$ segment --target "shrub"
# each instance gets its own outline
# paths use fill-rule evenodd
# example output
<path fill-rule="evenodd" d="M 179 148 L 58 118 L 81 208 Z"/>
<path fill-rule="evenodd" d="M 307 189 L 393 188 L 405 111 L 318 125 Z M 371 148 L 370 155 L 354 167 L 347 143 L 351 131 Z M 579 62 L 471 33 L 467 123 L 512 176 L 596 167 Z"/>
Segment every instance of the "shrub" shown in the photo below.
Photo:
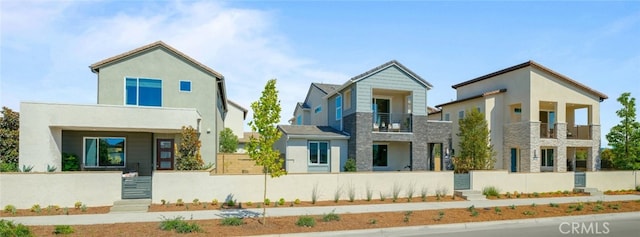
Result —
<path fill-rule="evenodd" d="M 448 193 L 448 189 L 445 187 L 438 187 L 440 188 L 436 189 L 436 199 L 439 200 L 443 197 Z"/>
<path fill-rule="evenodd" d="M 559 207 L 559 204 L 555 203 L 550 203 L 549 206 L 552 207 L 557 207 L 555 208 Z"/>
<path fill-rule="evenodd" d="M 184 206 L 184 203 L 182 199 L 177 199 L 176 204 L 176 206 Z"/>
<path fill-rule="evenodd" d="M 7 205 L 4 207 L 4 211 L 7 213 L 15 214 L 17 210 L 15 206 L 13 205 Z"/>
<path fill-rule="evenodd" d="M 244 224 L 243 220 L 241 218 L 235 217 L 226 217 L 221 220 L 220 224 L 224 226 L 239 226 Z"/>
<path fill-rule="evenodd" d="M 620 209 L 620 205 L 618 204 L 609 204 L 608 206 L 609 208 L 614 210 L 618 210 Z"/>
<path fill-rule="evenodd" d="M 269 206 L 271 202 L 269 198 L 265 198 L 264 200 L 264 204 L 265 206 Z"/>
<path fill-rule="evenodd" d="M 79 208 L 83 205 L 82 202 L 78 201 L 74 203 L 74 208 L 77 209 L 81 209 Z M 164 198 L 162 201 L 163 205 L 164 203 Z"/>
<path fill-rule="evenodd" d="M 280 198 L 278 202 L 279 205 L 283 206 L 285 203 L 286 202 L 284 198 Z"/>
<path fill-rule="evenodd" d="M 373 190 L 370 184 L 367 184 L 365 192 L 366 192 L 366 199 L 367 201 L 371 201 L 372 199 L 373 194 Z"/>
<path fill-rule="evenodd" d="M 53 233 L 56 234 L 70 234 L 75 232 L 73 228 L 71 226 L 67 225 L 55 225 Z"/>
<path fill-rule="evenodd" d="M 435 221 L 439 221 L 443 219 L 445 215 L 444 211 L 439 211 L 438 214 L 438 216 L 434 218 Z"/>
<path fill-rule="evenodd" d="M 31 213 L 32 212 L 40 213 L 41 211 L 41 206 L 38 204 L 34 204 L 30 209 Z"/>
<path fill-rule="evenodd" d="M 494 210 L 496 214 L 501 214 L 502 210 L 498 207 L 495 207 Z"/>
<path fill-rule="evenodd" d="M 297 199 L 294 200 L 294 204 L 296 204 L 296 205 L 301 203 L 300 199 L 295 198 Z"/>
<path fill-rule="evenodd" d="M 182 216 L 178 216 L 172 219 L 168 219 L 163 216 L 160 225 L 160 229 L 163 230 L 167 231 L 174 230 L 178 233 L 184 233 L 201 232 L 203 231 L 201 227 L 196 223 L 190 223 L 186 222 Z"/>
<path fill-rule="evenodd" d="M 66 153 L 62 152 L 62 171 L 79 171 L 80 169 L 80 159 L 76 154 Z"/>
<path fill-rule="evenodd" d="M 87 210 L 87 206 L 84 204 L 82 204 L 82 206 L 80 208 L 82 212 L 86 212 Z"/>
<path fill-rule="evenodd" d="M 161 205 L 165 205 L 167 203 L 165 199 L 161 199 Z M 79 209 L 79 206 L 77 205 L 75 205 L 77 210 L 78 207 Z"/>
<path fill-rule="evenodd" d="M 411 202 L 412 199 L 415 192 L 415 184 L 416 183 L 412 182 L 410 183 L 409 183 L 405 192 L 407 197 L 407 201 L 410 202 Z"/>
<path fill-rule="evenodd" d="M 536 203 L 532 203 L 531 206 L 532 207 L 536 207 L 538 205 Z"/>
<path fill-rule="evenodd" d="M 640 185 L 639 185 L 635 187 L 635 189 L 636 191 L 640 191 Z"/>
<path fill-rule="evenodd" d="M 512 196 L 510 192 L 506 192 L 505 194 L 506 198 L 512 198 Z"/>
<path fill-rule="evenodd" d="M 386 195 L 382 192 L 380 192 L 379 195 L 380 197 L 380 201 L 385 201 L 386 199 Z"/>
<path fill-rule="evenodd" d="M 534 191 L 533 196 L 537 198 L 538 197 L 541 195 L 537 192 L 535 192 Z"/>
<path fill-rule="evenodd" d="M 353 183 L 349 183 L 347 187 L 347 193 L 349 201 L 350 202 L 354 202 L 356 194 L 356 189 L 354 184 Z"/>
<path fill-rule="evenodd" d="M 406 223 L 407 222 L 409 222 L 410 218 L 413 213 L 412 211 L 406 211 L 404 215 L 403 221 Z"/>
<path fill-rule="evenodd" d="M 336 204 L 340 199 L 340 197 L 342 193 L 342 186 L 338 186 L 340 187 L 337 187 L 334 193 L 334 199 L 333 199 Z"/>
<path fill-rule="evenodd" d="M 51 165 L 47 164 L 47 172 L 54 172 L 58 169 L 57 168 L 55 165 Z"/>
<path fill-rule="evenodd" d="M 346 162 L 345 161 L 344 170 L 346 172 L 355 172 L 357 168 L 356 167 L 356 160 L 353 158 L 348 158 Z"/>
<path fill-rule="evenodd" d="M 527 216 L 530 216 L 538 214 L 537 213 L 533 211 L 524 211 L 523 214 Z"/>
<path fill-rule="evenodd" d="M 562 193 L 566 195 L 570 194 L 570 191 L 568 190 L 564 190 Z"/>
<path fill-rule="evenodd" d="M 512 204 L 513 205 L 509 206 L 510 209 L 515 210 L 516 208 L 516 206 Z"/>
<path fill-rule="evenodd" d="M 471 216 L 474 217 L 478 216 L 479 214 L 479 212 L 478 211 L 474 209 L 474 210 L 471 211 Z"/>
<path fill-rule="evenodd" d="M 427 201 L 427 198 L 428 188 L 424 186 L 421 188 L 420 195 L 422 201 Z"/>
<path fill-rule="evenodd" d="M 372 224 L 372 225 L 377 223 L 377 220 L 375 219 L 371 219 L 367 222 L 370 224 Z"/>
<path fill-rule="evenodd" d="M 0 236 L 7 236 L 24 237 L 28 237 L 33 236 L 30 229 L 26 226 L 22 224 L 17 224 L 17 225 L 12 221 L 4 220 L 0 219 Z"/>
<path fill-rule="evenodd" d="M 322 219 L 325 222 L 336 221 L 340 221 L 340 219 L 341 219 L 339 215 L 335 213 L 335 208 L 333 211 L 329 213 L 324 215 Z"/>
<path fill-rule="evenodd" d="M 252 206 L 254 204 L 250 201 L 249 201 L 245 203 L 247 204 L 245 205 L 249 206 Z"/>
<path fill-rule="evenodd" d="M 598 204 L 594 206 L 593 209 L 594 212 L 597 212 L 601 210 L 604 210 L 604 206 L 602 204 Z"/>
<path fill-rule="evenodd" d="M 488 186 L 483 188 L 482 194 L 489 197 L 493 196 L 494 197 L 498 197 L 499 195 L 499 189 L 493 186 Z"/>
<path fill-rule="evenodd" d="M 217 206 L 218 204 L 218 200 L 217 199 L 213 199 L 211 203 L 211 205 Z"/>
<path fill-rule="evenodd" d="M 392 201 L 395 202 L 396 202 L 398 198 L 401 191 L 401 187 L 398 183 L 394 183 L 392 187 Z"/>
<path fill-rule="evenodd" d="M 198 198 L 196 198 L 192 201 L 193 205 L 195 205 L 197 206 L 201 204 Z"/>
<path fill-rule="evenodd" d="M 34 167 L 33 165 L 27 166 L 25 165 L 24 164 L 21 172 L 25 172 L 27 173 L 32 171 Z"/>
<path fill-rule="evenodd" d="M 298 226 L 305 227 L 314 227 L 316 223 L 315 219 L 313 217 L 309 216 L 300 216 L 296 222 L 295 224 Z"/>
<path fill-rule="evenodd" d="M 318 187 L 318 183 L 315 183 L 312 189 L 311 200 L 312 200 L 312 204 L 315 204 L 316 203 L 318 198 L 319 198 Z"/>

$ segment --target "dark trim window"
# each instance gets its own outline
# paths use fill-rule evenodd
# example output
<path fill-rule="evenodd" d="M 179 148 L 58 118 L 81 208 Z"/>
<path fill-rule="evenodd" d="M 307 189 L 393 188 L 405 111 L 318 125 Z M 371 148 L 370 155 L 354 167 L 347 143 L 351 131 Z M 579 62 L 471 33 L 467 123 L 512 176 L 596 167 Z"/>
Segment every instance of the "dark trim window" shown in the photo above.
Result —
<path fill-rule="evenodd" d="M 326 165 L 328 164 L 329 154 L 329 143 L 325 141 L 311 141 L 308 143 L 309 157 L 309 165 Z"/>
<path fill-rule="evenodd" d="M 183 80 L 182 79 L 179 83 L 179 90 L 182 92 L 191 92 L 191 81 Z"/>
<path fill-rule="evenodd" d="M 136 78 L 127 77 L 125 80 L 125 105 L 151 106 L 155 106 L 159 107 L 162 106 L 162 81 L 158 79 Z"/>
<path fill-rule="evenodd" d="M 126 146 L 125 148 L 126 141 L 124 137 L 84 137 L 83 156 L 84 167 L 124 167 L 126 163 Z"/>
<path fill-rule="evenodd" d="M 554 149 L 541 149 L 541 166 L 550 167 L 552 167 L 554 164 Z"/>
<path fill-rule="evenodd" d="M 373 147 L 373 166 L 376 167 L 387 167 L 388 165 L 387 153 L 388 147 L 386 144 L 374 144 Z"/>

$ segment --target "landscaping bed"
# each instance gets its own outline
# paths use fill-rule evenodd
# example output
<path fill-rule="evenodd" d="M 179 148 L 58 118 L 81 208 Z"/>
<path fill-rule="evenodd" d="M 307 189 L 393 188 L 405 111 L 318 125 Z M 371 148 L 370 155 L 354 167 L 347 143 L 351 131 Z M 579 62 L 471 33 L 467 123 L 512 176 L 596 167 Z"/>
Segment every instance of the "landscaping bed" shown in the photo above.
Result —
<path fill-rule="evenodd" d="M 482 194 L 485 194 L 488 199 L 510 199 L 533 198 L 542 198 L 565 197 L 587 196 L 591 195 L 587 193 L 568 191 L 568 190 L 563 191 L 547 192 L 542 192 L 522 193 L 515 191 L 513 193 L 509 192 L 502 193 L 498 194 L 494 191 L 485 189 Z"/>
<path fill-rule="evenodd" d="M 505 206 L 486 208 L 476 208 L 471 206 L 467 208 L 402 212 L 394 212 L 355 214 L 335 214 L 327 213 L 327 215 L 306 217 L 303 222 L 299 216 L 267 218 L 267 225 L 259 224 L 259 219 L 249 218 L 243 219 L 238 222 L 222 220 L 203 220 L 191 221 L 186 216 L 185 227 L 177 228 L 183 230 L 192 230 L 199 229 L 203 232 L 186 234 L 185 236 L 235 236 L 326 231 L 378 228 L 470 222 L 474 222 L 564 216 L 640 211 L 640 201 L 594 202 L 574 203 L 570 204 L 536 203 L 532 199 L 532 204 L 524 206 Z M 105 224 L 95 225 L 81 225 L 71 226 L 74 233 L 67 236 L 174 236 L 179 235 L 173 230 L 160 230 L 161 222 L 148 222 L 144 223 Z M 55 226 L 29 226 L 35 236 L 53 236 Z M 308 227 L 296 225 L 297 222 L 301 224 L 309 224 L 314 221 L 316 226 Z M 223 226 L 221 222 L 240 224 L 240 226 Z"/>
<path fill-rule="evenodd" d="M 111 206 L 87 207 L 86 206 L 77 208 L 73 207 L 61 207 L 54 205 L 43 207 L 38 206 L 40 205 L 35 205 L 29 209 L 17 209 L 5 206 L 3 211 L 0 213 L 0 217 L 19 216 L 37 216 L 60 215 L 69 215 L 92 214 L 100 214 L 109 213 Z"/>

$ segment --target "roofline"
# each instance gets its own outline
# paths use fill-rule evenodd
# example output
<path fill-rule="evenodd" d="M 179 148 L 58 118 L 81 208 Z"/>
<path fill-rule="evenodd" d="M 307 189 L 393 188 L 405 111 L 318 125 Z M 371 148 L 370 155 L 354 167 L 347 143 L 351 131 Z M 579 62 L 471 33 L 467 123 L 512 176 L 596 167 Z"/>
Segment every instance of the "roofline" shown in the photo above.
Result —
<path fill-rule="evenodd" d="M 507 92 L 507 89 L 505 88 L 502 89 L 490 91 L 474 96 L 463 99 L 452 101 L 447 103 L 439 104 L 441 105 L 436 105 L 436 107 L 441 108 L 442 106 L 446 106 L 449 105 L 463 102 L 479 98 L 485 97 L 490 95 L 494 95 Z M 441 109 L 440 113 L 442 111 Z"/>
<path fill-rule="evenodd" d="M 246 118 L 248 111 L 247 109 L 234 102 L 231 100 L 227 100 L 228 103 L 236 107 L 240 108 L 243 112 L 243 119 L 247 119 Z"/>
<path fill-rule="evenodd" d="M 608 99 L 608 96 L 596 90 L 591 88 L 568 77 L 564 75 L 550 69 L 530 59 L 529 61 L 513 66 L 494 72 L 460 83 L 451 86 L 454 89 L 471 84 L 503 74 L 530 66 L 538 69 L 553 75 L 579 88 L 586 90 L 586 91 L 598 96 L 601 102 L 605 99 Z"/>
<path fill-rule="evenodd" d="M 152 43 L 132 50 L 100 61 L 93 64 L 89 66 L 89 67 L 93 73 L 97 73 L 101 67 L 102 67 L 115 62 L 135 55 L 158 47 L 162 47 L 194 64 L 199 67 L 204 71 L 209 73 L 218 78 L 224 79 L 224 76 L 218 72 L 195 60 L 187 55 L 172 47 L 162 41 L 157 41 Z"/>
<path fill-rule="evenodd" d="M 349 80 L 332 92 L 328 93 L 324 98 L 326 99 L 336 94 L 340 91 L 344 89 L 352 84 L 361 80 L 369 76 L 379 72 L 388 68 L 394 65 L 396 65 L 398 68 L 416 79 L 428 89 L 433 88 L 433 85 L 428 82 L 412 71 L 394 59 L 390 61 L 385 63 L 367 71 L 349 79 Z"/>
<path fill-rule="evenodd" d="M 346 140 L 350 139 L 350 136 L 346 135 L 331 135 L 327 136 L 323 135 L 308 135 L 292 134 L 290 135 L 283 132 L 288 138 L 305 138 L 324 139 L 335 139 Z"/>

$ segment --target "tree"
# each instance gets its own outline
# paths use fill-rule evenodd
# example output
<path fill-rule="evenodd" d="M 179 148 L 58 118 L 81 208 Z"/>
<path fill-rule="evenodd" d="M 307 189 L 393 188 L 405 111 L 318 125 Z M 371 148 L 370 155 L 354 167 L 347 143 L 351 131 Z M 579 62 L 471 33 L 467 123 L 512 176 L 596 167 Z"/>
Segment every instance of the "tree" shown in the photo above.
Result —
<path fill-rule="evenodd" d="M 176 166 L 177 170 L 198 170 L 203 169 L 204 163 L 201 157 L 200 151 L 201 143 L 198 132 L 193 127 L 189 126 L 183 126 L 181 134 L 182 138 L 180 145 L 178 147 Z"/>
<path fill-rule="evenodd" d="M 233 133 L 232 129 L 228 128 L 224 128 L 220 133 L 220 152 L 225 153 L 234 153 L 237 149 L 238 144 L 238 140 L 237 136 Z"/>
<path fill-rule="evenodd" d="M 614 166 L 619 169 L 635 170 L 640 169 L 640 123 L 636 119 L 636 111 L 635 98 L 631 97 L 630 93 L 627 92 L 622 94 L 617 100 L 623 107 L 615 113 L 621 118 L 620 124 L 614 126 L 606 136 L 610 146 L 612 147 Z"/>
<path fill-rule="evenodd" d="M 7 107 L 2 107 L 0 119 L 0 170 L 5 171 L 18 171 L 18 161 L 19 157 L 18 153 L 19 145 L 19 113 L 13 111 Z"/>
<path fill-rule="evenodd" d="M 493 169 L 495 161 L 493 147 L 489 141 L 489 132 L 488 125 L 483 113 L 480 113 L 478 109 L 466 110 L 466 115 L 463 119 L 459 120 L 459 133 L 455 134 L 459 136 L 460 142 L 459 141 L 460 152 L 459 156 L 453 159 L 456 173 L 466 173 L 470 170 L 480 170 Z"/>
<path fill-rule="evenodd" d="M 280 121 L 280 114 L 281 110 L 280 103 L 275 85 L 277 79 L 270 79 L 267 83 L 259 100 L 252 103 L 251 107 L 253 111 L 253 120 L 249 124 L 253 132 L 258 132 L 259 137 L 251 136 L 247 148 L 249 156 L 256 162 L 256 165 L 263 167 L 264 179 L 264 185 L 263 200 L 266 199 L 267 187 L 267 173 L 273 178 L 286 175 L 286 170 L 282 169 L 284 160 L 280 156 L 280 152 L 273 149 L 273 144 L 280 138 L 281 134 L 275 125 Z M 266 205 L 263 205 L 262 223 L 266 225 Z"/>

